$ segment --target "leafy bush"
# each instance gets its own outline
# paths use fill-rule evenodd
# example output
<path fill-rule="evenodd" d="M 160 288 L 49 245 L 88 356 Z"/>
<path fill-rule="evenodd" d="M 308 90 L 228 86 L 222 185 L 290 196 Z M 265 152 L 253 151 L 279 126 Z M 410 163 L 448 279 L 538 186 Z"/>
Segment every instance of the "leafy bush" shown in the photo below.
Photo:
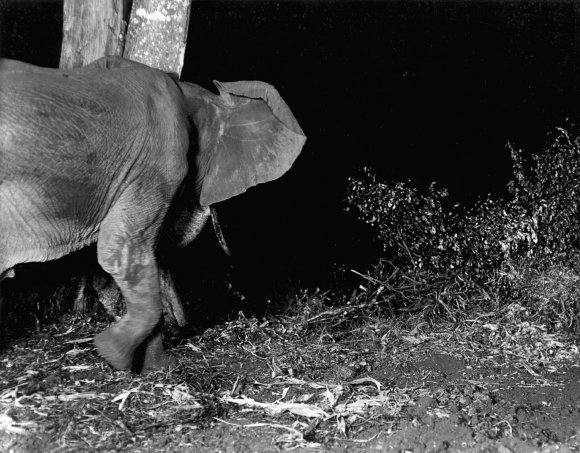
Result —
<path fill-rule="evenodd" d="M 487 198 L 468 209 L 460 205 L 446 208 L 447 191 L 432 183 L 424 193 L 404 182 L 386 183 L 378 181 L 370 169 L 364 168 L 362 177 L 349 179 L 346 209 L 355 211 L 360 219 L 370 225 L 383 245 L 385 258 L 395 267 L 405 272 L 432 276 L 439 279 L 442 274 L 455 281 L 459 279 L 472 282 L 497 298 L 518 293 L 523 280 L 514 277 L 514 270 L 524 263 L 540 271 L 556 266 L 579 269 L 580 252 L 580 137 L 560 128 L 551 135 L 549 144 L 543 151 L 526 162 L 521 152 L 509 144 L 513 165 L 513 180 L 508 183 L 508 196 L 504 199 Z"/>
<path fill-rule="evenodd" d="M 526 221 L 529 233 L 533 234 L 534 246 L 528 248 L 526 255 L 539 257 L 548 264 L 564 263 L 570 265 L 578 262 L 578 256 L 580 249 L 580 134 L 572 135 L 563 129 L 558 128 L 552 138 L 550 145 L 541 153 L 532 157 L 532 163 L 527 171 L 521 152 L 510 146 L 514 169 L 514 178 L 507 187 L 513 198 L 512 205 L 519 208 L 522 216 Z"/>
<path fill-rule="evenodd" d="M 425 267 L 438 269 L 446 265 L 445 258 L 449 227 L 448 214 L 443 208 L 444 201 L 448 194 L 446 190 L 438 188 L 435 183 L 431 184 L 426 194 L 420 193 L 418 189 L 401 182 L 390 185 L 377 181 L 376 176 L 367 168 L 363 168 L 364 175 L 362 179 L 349 178 L 348 205 L 357 208 L 360 218 L 375 229 L 386 254 L 397 266 L 404 267 L 421 268 Z"/>

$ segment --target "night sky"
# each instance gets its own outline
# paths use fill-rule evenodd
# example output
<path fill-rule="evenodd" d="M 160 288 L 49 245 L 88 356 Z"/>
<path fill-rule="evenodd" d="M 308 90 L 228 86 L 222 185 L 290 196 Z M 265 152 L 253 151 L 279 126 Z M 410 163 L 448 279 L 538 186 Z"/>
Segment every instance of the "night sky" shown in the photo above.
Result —
<path fill-rule="evenodd" d="M 572 2 L 303 2 L 194 2 L 182 79 L 212 88 L 211 81 L 262 80 L 273 84 L 290 106 L 309 140 L 291 171 L 279 180 L 255 188 L 243 195 L 218 205 L 224 233 L 234 256 L 226 259 L 209 227 L 183 256 L 201 257 L 203 272 L 225 273 L 236 290 L 246 296 L 249 304 L 281 296 L 291 285 L 325 286 L 334 263 L 363 267 L 375 259 L 378 249 L 366 229 L 344 212 L 346 180 L 366 165 L 388 181 L 408 181 L 424 188 L 433 180 L 449 189 L 451 200 L 468 203 L 489 192 L 501 196 L 510 175 L 508 140 L 529 153 L 542 149 L 548 131 L 579 120 L 578 69 L 580 42 L 580 8 Z M 57 67 L 59 61 L 62 21 L 60 2 L 19 4 L 0 0 L 0 56 L 20 59 L 35 64 Z M 192 266 L 182 266 L 179 271 L 190 276 Z"/>

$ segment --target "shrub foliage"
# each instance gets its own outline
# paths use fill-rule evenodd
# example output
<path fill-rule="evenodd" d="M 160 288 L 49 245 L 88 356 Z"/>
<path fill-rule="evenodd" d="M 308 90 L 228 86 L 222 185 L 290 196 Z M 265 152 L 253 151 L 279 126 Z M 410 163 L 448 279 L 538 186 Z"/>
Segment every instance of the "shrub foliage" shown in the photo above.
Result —
<path fill-rule="evenodd" d="M 448 208 L 447 191 L 434 183 L 422 192 L 408 183 L 396 182 L 380 182 L 370 169 L 365 168 L 361 177 L 348 179 L 347 209 L 355 212 L 358 218 L 371 226 L 383 247 L 384 257 L 396 268 L 408 273 L 430 275 L 438 279 L 445 275 L 454 280 L 470 281 L 477 287 L 483 288 L 496 299 L 522 293 L 523 275 L 529 276 L 530 272 L 521 272 L 522 266 L 533 267 L 537 272 L 563 266 L 568 269 L 578 270 L 580 253 L 580 137 L 559 127 L 552 133 L 544 150 L 528 160 L 524 159 L 523 152 L 508 144 L 513 164 L 513 177 L 507 187 L 507 196 L 503 198 L 486 197 L 468 208 L 458 204 Z M 383 264 L 374 270 L 379 273 L 386 268 Z M 527 287 L 535 286 L 526 280 Z"/>

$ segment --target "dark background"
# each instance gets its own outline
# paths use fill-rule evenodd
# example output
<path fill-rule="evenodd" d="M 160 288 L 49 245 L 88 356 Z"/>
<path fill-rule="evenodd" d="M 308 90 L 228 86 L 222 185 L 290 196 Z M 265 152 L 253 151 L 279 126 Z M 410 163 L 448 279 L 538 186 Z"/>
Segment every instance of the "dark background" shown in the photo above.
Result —
<path fill-rule="evenodd" d="M 177 278 L 188 297 L 212 306 L 231 303 L 236 293 L 246 296 L 239 308 L 260 310 L 267 300 L 279 301 L 292 286 L 327 287 L 338 264 L 362 269 L 374 260 L 380 250 L 366 228 L 344 211 L 346 181 L 366 165 L 386 180 L 409 181 L 423 188 L 433 180 L 450 189 L 450 201 L 468 203 L 488 193 L 502 196 L 512 168 L 506 144 L 509 140 L 529 154 L 541 149 L 551 129 L 579 120 L 578 78 L 580 9 L 571 2 L 239 2 L 194 2 L 182 79 L 212 88 L 211 80 L 263 80 L 275 85 L 291 108 L 309 139 L 291 171 L 279 180 L 250 190 L 246 194 L 218 205 L 224 233 L 234 256 L 230 259 L 221 252 L 211 228 L 207 228 L 196 243 L 180 256 Z M 45 66 L 58 67 L 62 22 L 61 2 L 19 2 L 0 0 L 0 55 Z M 201 275 L 209 296 L 195 296 L 190 284 L 192 273 Z"/>

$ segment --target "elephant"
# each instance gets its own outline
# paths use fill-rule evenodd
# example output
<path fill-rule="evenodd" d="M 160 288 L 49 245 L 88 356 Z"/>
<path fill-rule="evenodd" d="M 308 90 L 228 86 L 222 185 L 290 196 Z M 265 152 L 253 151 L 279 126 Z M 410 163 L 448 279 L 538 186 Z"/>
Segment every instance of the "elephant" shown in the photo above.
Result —
<path fill-rule="evenodd" d="M 250 187 L 278 178 L 288 171 L 301 151 L 306 138 L 290 109 L 273 86 L 259 81 L 215 82 L 219 95 L 197 85 L 179 80 L 176 76 L 121 57 L 106 56 L 84 67 L 65 70 L 39 67 L 10 59 L 0 59 L 0 279 L 11 276 L 15 265 L 53 260 L 96 242 L 98 264 L 113 277 L 126 302 L 126 314 L 93 339 L 97 351 L 111 366 L 119 370 L 147 371 L 167 367 L 173 360 L 164 349 L 161 322 L 162 308 L 160 290 L 158 256 L 163 247 L 187 245 L 195 238 L 205 223 L 214 204 L 244 192 Z M 142 367 L 135 369 L 137 353 L 142 354 Z"/>

